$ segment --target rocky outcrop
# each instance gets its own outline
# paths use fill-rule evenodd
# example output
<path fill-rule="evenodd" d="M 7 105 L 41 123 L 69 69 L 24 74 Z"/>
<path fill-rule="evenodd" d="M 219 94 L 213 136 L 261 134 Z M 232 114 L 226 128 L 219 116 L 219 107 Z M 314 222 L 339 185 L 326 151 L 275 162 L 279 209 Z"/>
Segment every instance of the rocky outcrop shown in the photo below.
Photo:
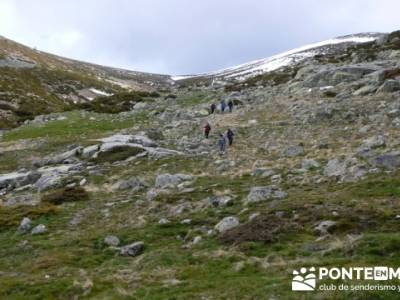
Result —
<path fill-rule="evenodd" d="M 162 189 L 171 188 L 176 188 L 180 185 L 184 183 L 188 183 L 192 181 L 194 179 L 192 175 L 182 174 L 173 174 L 175 175 L 169 174 L 161 174 L 156 177 L 155 183 L 155 187 L 158 188 Z"/>
<path fill-rule="evenodd" d="M 262 186 L 260 187 L 255 187 L 251 188 L 250 192 L 247 197 L 245 201 L 246 204 L 256 203 L 258 202 L 271 200 L 278 199 L 282 199 L 286 197 L 287 193 L 275 186 Z"/>

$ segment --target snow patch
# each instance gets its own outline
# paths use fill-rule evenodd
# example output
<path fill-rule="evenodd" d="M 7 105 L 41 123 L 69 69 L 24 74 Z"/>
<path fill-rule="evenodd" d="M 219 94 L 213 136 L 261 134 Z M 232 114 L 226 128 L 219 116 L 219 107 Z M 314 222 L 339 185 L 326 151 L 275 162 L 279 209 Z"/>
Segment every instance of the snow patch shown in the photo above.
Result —
<path fill-rule="evenodd" d="M 94 93 L 99 95 L 106 96 L 112 96 L 113 94 L 108 93 L 104 91 L 99 90 L 94 88 L 90 88 L 89 90 Z"/>
<path fill-rule="evenodd" d="M 379 37 L 373 36 L 354 36 L 348 36 L 331 39 L 303 46 L 274 56 L 259 60 L 252 61 L 244 64 L 208 73 L 193 75 L 172 76 L 171 79 L 177 81 L 184 79 L 206 76 L 213 76 L 229 78 L 235 78 L 239 80 L 244 80 L 252 76 L 276 70 L 280 68 L 292 65 L 322 52 L 318 48 L 325 46 L 346 43 L 367 43 L 375 40 Z"/>

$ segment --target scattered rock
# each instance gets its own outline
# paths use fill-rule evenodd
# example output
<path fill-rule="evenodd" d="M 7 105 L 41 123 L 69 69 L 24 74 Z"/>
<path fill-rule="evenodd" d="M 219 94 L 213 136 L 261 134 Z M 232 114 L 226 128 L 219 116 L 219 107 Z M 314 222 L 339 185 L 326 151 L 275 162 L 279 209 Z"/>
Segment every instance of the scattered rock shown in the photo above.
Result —
<path fill-rule="evenodd" d="M 378 147 L 383 147 L 386 145 L 384 136 L 380 135 L 376 136 L 374 136 L 367 139 L 363 141 L 363 147 L 371 149 L 380 148 Z"/>
<path fill-rule="evenodd" d="M 146 188 L 146 185 L 140 178 L 136 177 L 132 177 L 132 178 L 125 180 L 120 181 L 118 184 L 118 189 L 121 190 L 128 190 L 128 189 L 134 192 L 136 192 Z"/>
<path fill-rule="evenodd" d="M 275 174 L 275 171 L 271 169 L 262 167 L 258 167 L 253 169 L 252 176 L 260 177 L 265 178 L 269 177 Z"/>
<path fill-rule="evenodd" d="M 200 236 L 196 236 L 193 240 L 192 244 L 195 245 L 201 242 L 202 241 L 202 237 Z"/>
<path fill-rule="evenodd" d="M 340 161 L 340 160 L 336 158 L 334 159 L 329 160 L 324 170 L 324 175 L 329 177 L 338 176 L 343 176 L 346 172 L 346 164 L 344 161 Z"/>
<path fill-rule="evenodd" d="M 192 181 L 193 180 L 193 176 L 184 174 L 173 174 L 175 175 L 169 174 L 161 174 L 156 177 L 155 187 L 158 188 L 175 188 L 180 184 L 184 182 Z"/>
<path fill-rule="evenodd" d="M 320 164 L 316 161 L 313 159 L 304 159 L 302 163 L 302 168 L 306 170 L 310 170 L 319 168 L 320 166 Z"/>
<path fill-rule="evenodd" d="M 139 255 L 143 252 L 144 248 L 144 243 L 140 241 L 121 247 L 120 251 L 120 255 L 123 256 L 131 256 L 133 257 Z"/>
<path fill-rule="evenodd" d="M 239 221 L 237 217 L 233 216 L 229 216 L 222 219 L 215 227 L 216 230 L 221 233 L 231 229 L 239 225 Z"/>
<path fill-rule="evenodd" d="M 208 202 L 211 203 L 212 206 L 217 207 L 228 206 L 233 204 L 233 200 L 232 197 L 228 196 L 212 196 L 208 198 Z"/>
<path fill-rule="evenodd" d="M 304 154 L 304 147 L 300 145 L 296 145 L 294 146 L 290 146 L 284 149 L 283 153 L 283 156 L 290 157 L 300 156 Z"/>
<path fill-rule="evenodd" d="M 335 221 L 327 220 L 319 223 L 314 229 L 319 235 L 325 235 L 331 233 L 335 228 L 337 223 Z"/>
<path fill-rule="evenodd" d="M 47 227 L 45 225 L 41 224 L 38 225 L 31 230 L 31 234 L 34 235 L 42 234 L 46 232 L 47 232 Z"/>
<path fill-rule="evenodd" d="M 387 80 L 378 88 L 377 93 L 391 93 L 400 90 L 400 82 L 396 80 Z"/>
<path fill-rule="evenodd" d="M 159 220 L 158 223 L 160 225 L 166 225 L 170 223 L 171 222 L 167 219 L 163 218 Z"/>
<path fill-rule="evenodd" d="M 32 223 L 31 219 L 24 217 L 21 222 L 18 228 L 18 232 L 23 233 L 27 233 L 31 229 Z"/>
<path fill-rule="evenodd" d="M 286 197 L 287 193 L 281 190 L 275 186 L 265 186 L 263 187 L 255 187 L 251 188 L 250 192 L 247 197 L 246 203 L 254 203 L 275 199 L 282 199 Z"/>
<path fill-rule="evenodd" d="M 390 153 L 385 153 L 377 156 L 371 159 L 370 158 L 370 163 L 375 166 L 377 167 L 381 167 L 387 169 L 393 169 L 391 170 L 398 168 L 400 165 L 400 153 L 398 152 L 388 152 Z"/>
<path fill-rule="evenodd" d="M 120 243 L 120 242 L 119 238 L 113 235 L 109 235 L 104 238 L 104 243 L 109 246 L 117 247 Z"/>

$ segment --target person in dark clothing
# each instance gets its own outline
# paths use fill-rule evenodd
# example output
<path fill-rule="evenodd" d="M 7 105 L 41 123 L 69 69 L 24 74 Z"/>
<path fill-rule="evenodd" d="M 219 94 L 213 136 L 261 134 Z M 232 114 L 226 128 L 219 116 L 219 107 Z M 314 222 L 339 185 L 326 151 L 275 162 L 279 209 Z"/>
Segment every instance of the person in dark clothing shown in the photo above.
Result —
<path fill-rule="evenodd" d="M 206 138 L 208 139 L 210 131 L 211 131 L 211 127 L 209 123 L 207 121 L 204 127 L 204 132 L 205 138 Z"/>
<path fill-rule="evenodd" d="M 225 100 L 221 100 L 220 104 L 221 106 L 221 112 L 224 113 L 226 106 Z"/>
<path fill-rule="evenodd" d="M 232 112 L 234 104 L 232 100 L 229 100 L 228 104 L 229 112 Z"/>
<path fill-rule="evenodd" d="M 215 103 L 212 103 L 210 107 L 210 111 L 212 115 L 215 111 L 216 109 L 216 107 L 217 107 Z"/>
<path fill-rule="evenodd" d="M 219 150 L 221 154 L 225 152 L 226 146 L 226 140 L 225 138 L 221 133 L 218 141 L 218 144 Z"/>
<path fill-rule="evenodd" d="M 226 133 L 226 136 L 228 140 L 229 144 L 229 146 L 232 146 L 233 142 L 233 139 L 234 135 L 233 131 L 229 128 Z"/>

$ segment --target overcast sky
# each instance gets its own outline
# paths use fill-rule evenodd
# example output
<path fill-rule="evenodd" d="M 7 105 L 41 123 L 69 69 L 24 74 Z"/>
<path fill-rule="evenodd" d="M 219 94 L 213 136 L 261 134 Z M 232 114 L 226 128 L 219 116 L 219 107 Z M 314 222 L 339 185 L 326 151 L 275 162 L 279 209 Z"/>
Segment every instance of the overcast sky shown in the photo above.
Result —
<path fill-rule="evenodd" d="M 186 74 L 210 71 L 273 55 L 296 47 L 342 35 L 361 32 L 386 32 L 400 29 L 400 0 L 185 0 L 8 0 L 0 0 L 0 35 L 39 49 L 64 56 L 101 64 L 143 71 L 172 74 Z"/>

